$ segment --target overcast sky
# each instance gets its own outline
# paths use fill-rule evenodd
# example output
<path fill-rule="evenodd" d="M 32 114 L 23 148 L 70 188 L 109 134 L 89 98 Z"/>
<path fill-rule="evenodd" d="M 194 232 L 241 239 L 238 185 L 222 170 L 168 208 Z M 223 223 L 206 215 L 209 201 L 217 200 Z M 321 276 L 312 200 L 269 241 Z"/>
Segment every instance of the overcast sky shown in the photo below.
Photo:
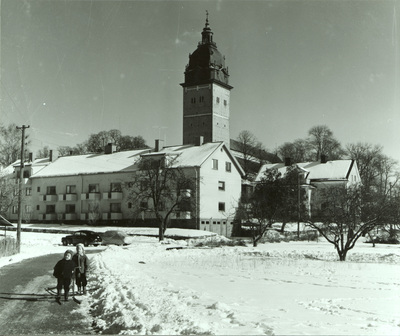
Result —
<path fill-rule="evenodd" d="M 87 139 L 89 135 L 103 130 L 120 129 L 123 135 L 142 135 L 151 146 L 156 138 L 164 139 L 167 145 L 182 144 L 182 83 L 189 54 L 195 50 L 205 23 L 205 11 L 209 10 L 209 23 L 219 50 L 225 56 L 230 75 L 231 93 L 231 138 L 236 138 L 240 131 L 249 129 L 271 152 L 285 142 L 305 137 L 312 126 L 326 124 L 342 144 L 364 142 L 382 145 L 386 154 L 400 161 L 400 85 L 399 60 L 400 0 L 374 1 L 307 1 L 153 1 L 61 0 L 44 1 L 32 0 L 1 0 L 1 122 L 30 125 L 31 150 L 35 152 L 47 144 L 51 148 L 67 145 L 73 146 Z"/>

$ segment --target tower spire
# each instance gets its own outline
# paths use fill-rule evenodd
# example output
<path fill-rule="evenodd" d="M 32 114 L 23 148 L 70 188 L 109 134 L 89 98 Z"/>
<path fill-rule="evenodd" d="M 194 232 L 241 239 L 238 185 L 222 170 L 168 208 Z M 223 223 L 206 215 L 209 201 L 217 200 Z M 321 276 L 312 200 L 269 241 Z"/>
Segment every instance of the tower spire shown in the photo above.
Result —
<path fill-rule="evenodd" d="M 210 27 L 209 26 L 209 22 L 208 18 L 209 14 L 207 9 L 206 11 L 206 22 L 202 32 L 202 44 L 211 44 L 215 45 L 215 43 L 213 41 L 213 32 L 212 32 Z"/>

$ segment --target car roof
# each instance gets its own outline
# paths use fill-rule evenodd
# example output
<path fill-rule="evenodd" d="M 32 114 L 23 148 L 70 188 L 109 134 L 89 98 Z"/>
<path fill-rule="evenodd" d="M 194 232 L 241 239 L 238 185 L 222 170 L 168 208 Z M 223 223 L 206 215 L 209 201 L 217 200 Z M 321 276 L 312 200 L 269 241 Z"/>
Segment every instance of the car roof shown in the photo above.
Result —
<path fill-rule="evenodd" d="M 79 230 L 74 232 L 76 233 L 81 232 L 79 233 L 84 233 L 97 234 L 93 231 L 89 230 Z"/>

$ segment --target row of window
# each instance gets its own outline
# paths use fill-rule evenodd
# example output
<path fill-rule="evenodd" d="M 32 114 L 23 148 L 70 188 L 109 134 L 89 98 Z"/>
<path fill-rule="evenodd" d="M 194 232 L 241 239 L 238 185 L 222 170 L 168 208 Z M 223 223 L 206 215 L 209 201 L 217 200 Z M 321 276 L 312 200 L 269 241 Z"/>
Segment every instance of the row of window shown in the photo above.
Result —
<path fill-rule="evenodd" d="M 110 212 L 113 213 L 121 213 L 121 203 L 110 203 Z M 56 205 L 54 204 L 47 204 L 45 213 L 48 214 L 56 213 Z M 65 207 L 65 213 L 74 213 L 76 212 L 76 208 L 75 204 L 66 204 Z M 91 212 L 97 212 L 98 210 L 98 205 L 96 204 L 89 204 L 89 208 L 88 211 Z M 25 205 L 25 213 L 31 213 L 32 211 L 32 206 L 30 205 Z M 12 210 L 13 214 L 17 214 L 18 208 L 17 206 L 13 206 Z M 36 205 L 36 210 L 39 211 L 40 209 L 40 205 Z"/>
<path fill-rule="evenodd" d="M 121 207 L 121 203 L 110 203 L 110 213 L 122 213 Z M 56 204 L 47 204 L 45 214 L 51 214 L 56 213 Z M 76 213 L 76 208 L 75 204 L 65 204 L 65 213 Z M 97 212 L 99 207 L 98 208 L 98 204 L 89 204 L 88 212 Z M 218 211 L 225 211 L 225 202 L 218 202 Z M 25 205 L 25 213 L 32 213 L 32 205 Z M 12 214 L 17 214 L 18 210 L 18 206 L 12 206 Z M 143 202 L 141 205 L 142 209 L 147 209 L 148 204 Z M 36 211 L 40 211 L 40 205 L 36 205 Z M 130 208 L 133 207 L 131 203 L 127 206 Z"/>
<path fill-rule="evenodd" d="M 199 98 L 199 102 L 201 103 L 204 102 L 204 96 L 200 96 Z M 192 97 L 191 99 L 191 103 L 194 104 L 196 103 L 196 97 Z M 216 103 L 219 104 L 220 102 L 220 97 L 216 97 Z M 227 106 L 227 100 L 224 99 L 224 106 Z"/>
<path fill-rule="evenodd" d="M 223 223 L 221 224 L 225 224 L 228 222 L 224 221 L 220 222 L 222 221 L 212 221 L 212 225 L 213 224 L 219 224 Z M 211 223 L 211 221 L 207 221 L 209 220 L 205 221 L 203 220 L 202 219 L 201 224 L 206 224 L 206 225 Z"/>
<path fill-rule="evenodd" d="M 230 162 L 225 162 L 225 171 L 227 172 L 231 172 L 232 168 L 232 163 Z M 218 170 L 218 160 L 216 159 L 212 159 L 212 169 L 217 170 Z"/>
<path fill-rule="evenodd" d="M 110 191 L 113 192 L 122 192 L 122 187 L 121 183 L 111 183 L 110 186 Z M 99 184 L 89 184 L 88 189 L 88 193 L 99 193 L 100 191 Z M 66 194 L 75 194 L 76 192 L 76 185 L 67 185 L 66 188 Z M 46 195 L 56 195 L 56 187 L 54 186 L 47 186 L 46 189 Z M 31 195 L 32 189 L 30 188 L 26 188 L 26 194 L 27 196 Z M 37 188 L 37 192 L 41 192 L 41 188 L 39 185 Z"/>

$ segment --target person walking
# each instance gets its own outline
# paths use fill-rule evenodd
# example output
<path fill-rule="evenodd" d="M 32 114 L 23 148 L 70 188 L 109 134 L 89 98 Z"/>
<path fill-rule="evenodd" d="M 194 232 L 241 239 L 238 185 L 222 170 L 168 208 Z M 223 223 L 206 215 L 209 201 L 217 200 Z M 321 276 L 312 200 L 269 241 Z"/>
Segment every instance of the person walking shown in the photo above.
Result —
<path fill-rule="evenodd" d="M 89 260 L 85 252 L 83 244 L 80 243 L 76 245 L 76 253 L 73 257 L 73 260 L 76 265 L 75 276 L 76 282 L 78 289 L 79 294 L 83 294 L 86 295 L 87 293 L 87 288 L 86 290 L 87 282 L 87 272 L 89 265 Z"/>
<path fill-rule="evenodd" d="M 53 274 L 57 279 L 57 294 L 56 299 L 58 302 L 61 298 L 61 293 L 62 287 L 64 290 L 64 300 L 67 301 L 69 300 L 69 292 L 71 283 L 71 279 L 73 278 L 76 267 L 76 263 L 72 260 L 73 254 L 74 254 L 72 250 L 65 251 L 63 259 L 59 260 L 55 265 Z"/>

